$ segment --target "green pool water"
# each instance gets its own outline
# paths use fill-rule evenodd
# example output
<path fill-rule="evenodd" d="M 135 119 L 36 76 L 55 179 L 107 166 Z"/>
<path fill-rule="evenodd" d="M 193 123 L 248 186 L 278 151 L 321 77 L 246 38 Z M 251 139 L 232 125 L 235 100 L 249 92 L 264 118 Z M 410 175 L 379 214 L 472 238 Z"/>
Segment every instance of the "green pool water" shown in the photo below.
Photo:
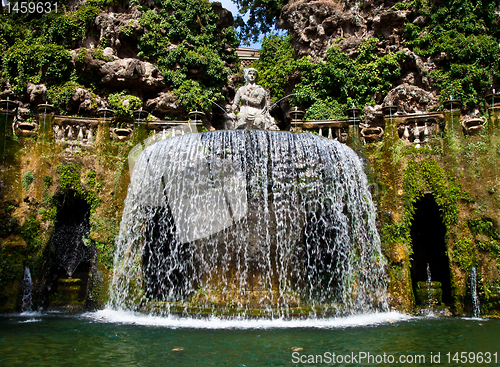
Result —
<path fill-rule="evenodd" d="M 411 317 L 395 313 L 388 313 L 327 320 L 245 320 L 205 320 L 152 317 L 113 311 L 101 311 L 78 315 L 47 314 L 9 315 L 0 316 L 0 365 L 11 366 L 328 366 L 389 366 L 396 365 L 419 366 L 443 365 L 456 366 L 500 365 L 500 320 L 423 317 Z M 404 364 L 399 361 L 412 362 Z"/>

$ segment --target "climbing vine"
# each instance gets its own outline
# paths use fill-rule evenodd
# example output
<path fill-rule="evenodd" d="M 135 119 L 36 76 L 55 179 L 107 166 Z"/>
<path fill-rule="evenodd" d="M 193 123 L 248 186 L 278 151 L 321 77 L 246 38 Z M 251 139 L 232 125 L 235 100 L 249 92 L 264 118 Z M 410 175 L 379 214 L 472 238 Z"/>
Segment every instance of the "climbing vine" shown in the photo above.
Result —
<path fill-rule="evenodd" d="M 410 247 L 411 243 L 410 230 L 415 212 L 415 204 L 424 196 L 426 191 L 432 191 L 435 200 L 440 209 L 441 217 L 448 233 L 452 227 L 457 224 L 459 210 L 458 203 L 459 200 L 465 200 L 470 201 L 471 199 L 467 192 L 462 191 L 459 184 L 454 181 L 435 160 L 430 159 L 419 162 L 409 160 L 408 165 L 404 171 L 403 186 L 404 193 L 403 197 L 404 213 L 399 223 L 386 223 L 382 230 L 382 235 L 384 243 L 389 244 L 394 242 L 405 243 Z"/>
<path fill-rule="evenodd" d="M 81 180 L 81 170 L 82 166 L 80 164 L 73 163 L 66 165 L 61 164 L 56 167 L 56 173 L 59 173 L 60 190 L 64 192 L 65 190 L 72 189 L 82 198 L 90 205 L 91 214 L 94 214 L 96 209 L 100 205 L 101 201 L 97 193 L 93 190 L 87 190 L 83 188 Z"/>
<path fill-rule="evenodd" d="M 498 18 L 495 13 L 500 1 L 448 0 L 433 4 L 428 1 L 412 1 L 412 8 L 427 18 L 427 22 L 421 26 L 408 22 L 404 34 L 406 45 L 418 55 L 435 60 L 438 68 L 429 74 L 433 83 L 441 91 L 440 100 L 446 100 L 451 95 L 462 100 L 463 104 L 476 105 L 480 103 L 485 90 L 490 88 L 499 76 L 500 72 L 498 61 L 500 54 L 498 43 L 499 30 L 498 25 Z"/>

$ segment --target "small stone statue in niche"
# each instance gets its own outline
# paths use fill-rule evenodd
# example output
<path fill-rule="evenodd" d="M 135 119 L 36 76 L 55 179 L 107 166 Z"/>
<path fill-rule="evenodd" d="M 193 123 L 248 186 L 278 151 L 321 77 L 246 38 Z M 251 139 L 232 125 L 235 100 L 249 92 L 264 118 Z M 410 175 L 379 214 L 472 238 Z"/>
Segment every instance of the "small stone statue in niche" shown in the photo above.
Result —
<path fill-rule="evenodd" d="M 269 113 L 269 105 L 270 99 L 266 90 L 261 86 L 256 84 L 257 74 L 257 70 L 253 68 L 244 68 L 245 85 L 239 88 L 235 96 L 232 108 L 234 112 L 239 111 L 236 117 L 236 121 L 234 129 L 249 129 L 272 130 L 279 130 L 273 118 Z"/>

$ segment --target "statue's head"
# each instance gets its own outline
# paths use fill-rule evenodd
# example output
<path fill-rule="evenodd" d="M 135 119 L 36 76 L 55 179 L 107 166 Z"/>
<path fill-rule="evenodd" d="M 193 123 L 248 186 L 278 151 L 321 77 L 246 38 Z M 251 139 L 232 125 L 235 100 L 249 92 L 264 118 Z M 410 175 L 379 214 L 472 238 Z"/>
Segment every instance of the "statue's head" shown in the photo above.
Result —
<path fill-rule="evenodd" d="M 252 81 L 256 81 L 258 74 L 257 70 L 253 68 L 245 68 L 244 71 L 244 77 L 246 82 Z"/>

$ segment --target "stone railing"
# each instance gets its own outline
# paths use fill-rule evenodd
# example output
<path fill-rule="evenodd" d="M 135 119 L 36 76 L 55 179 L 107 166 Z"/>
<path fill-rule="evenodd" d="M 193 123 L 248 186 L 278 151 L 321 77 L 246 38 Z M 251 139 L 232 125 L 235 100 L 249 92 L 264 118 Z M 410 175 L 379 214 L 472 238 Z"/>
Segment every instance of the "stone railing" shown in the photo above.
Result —
<path fill-rule="evenodd" d="M 436 137 L 440 136 L 443 127 L 445 122 L 445 117 L 443 113 L 436 112 L 434 113 L 410 114 L 402 114 L 396 116 L 397 130 L 398 136 L 403 142 L 413 144 L 418 147 Z M 385 116 L 386 122 L 387 124 L 387 116 Z"/>
<path fill-rule="evenodd" d="M 202 121 L 146 121 L 148 113 L 142 110 L 134 112 L 135 122 L 115 122 L 113 111 L 108 109 L 100 110 L 98 118 L 64 116 L 54 114 L 54 108 L 49 105 L 38 105 L 38 122 L 24 122 L 15 120 L 13 113 L 9 122 L 13 127 L 13 132 L 20 137 L 33 137 L 38 136 L 36 141 L 61 144 L 66 152 L 73 153 L 92 150 L 97 146 L 104 146 L 108 144 L 131 141 L 138 143 L 143 141 L 149 136 L 154 141 L 167 137 L 202 131 Z"/>
<path fill-rule="evenodd" d="M 444 132 L 459 137 L 465 135 L 475 135 L 486 131 L 486 121 L 489 135 L 500 128 L 500 94 L 486 96 L 489 118 L 479 118 L 463 119 L 460 112 L 460 100 L 451 100 L 444 102 L 444 112 L 405 114 L 398 112 L 396 106 L 385 106 L 369 125 L 361 117 L 362 111 L 354 107 L 345 112 L 348 118 L 335 120 L 320 120 L 302 121 L 304 111 L 290 111 L 291 130 L 296 132 L 307 131 L 348 144 L 368 144 L 382 140 L 390 142 L 400 140 L 408 144 L 413 144 L 418 147 L 437 137 L 441 137 Z M 167 137 L 202 131 L 203 120 L 189 121 L 146 121 L 148 112 L 140 110 L 134 112 L 135 122 L 116 122 L 112 110 L 99 110 L 99 118 L 86 118 L 55 115 L 53 106 L 47 105 L 38 105 L 38 122 L 29 122 L 17 120 L 17 102 L 5 100 L 0 102 L 0 119 L 4 125 L 4 136 L 33 137 L 37 136 L 37 141 L 61 143 L 66 151 L 72 153 L 91 150 L 100 144 L 110 144 L 129 141 L 142 142 L 149 137 L 154 137 L 154 141 Z"/>
<path fill-rule="evenodd" d="M 70 153 L 75 153 L 84 150 L 89 150 L 93 149 L 97 128 L 99 123 L 99 119 L 93 118 L 67 117 L 68 116 L 54 116 L 53 122 L 54 138 L 55 142 L 62 144 L 66 151 Z"/>
<path fill-rule="evenodd" d="M 347 142 L 348 130 L 348 126 L 349 124 L 347 119 L 343 119 L 339 120 L 311 120 L 307 121 L 297 120 L 292 120 L 291 125 L 291 131 L 297 132 L 306 131 L 311 132 L 330 139 L 337 139 L 341 142 Z"/>

